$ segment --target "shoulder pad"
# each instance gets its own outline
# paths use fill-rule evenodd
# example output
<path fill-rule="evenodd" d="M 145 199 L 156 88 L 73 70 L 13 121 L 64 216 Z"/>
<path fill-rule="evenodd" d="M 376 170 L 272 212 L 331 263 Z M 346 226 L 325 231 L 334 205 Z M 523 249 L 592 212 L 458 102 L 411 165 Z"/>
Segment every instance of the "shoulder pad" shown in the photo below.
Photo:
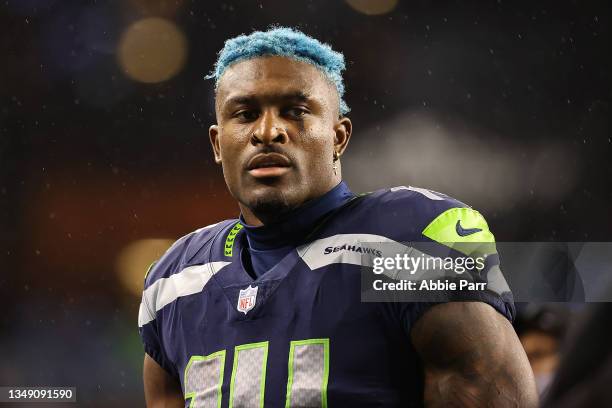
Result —
<path fill-rule="evenodd" d="M 476 247 L 479 252 L 483 251 L 495 254 L 494 237 L 490 231 L 487 223 L 481 214 L 464 203 L 444 194 L 423 188 L 408 186 L 401 186 L 391 188 L 381 193 L 380 200 L 388 205 L 392 211 L 403 212 L 410 212 L 414 223 L 423 236 L 431 240 L 445 245 L 464 253 L 474 254 Z"/>
<path fill-rule="evenodd" d="M 416 233 L 421 232 L 432 220 L 445 211 L 452 208 L 464 208 L 469 206 L 449 196 L 427 189 L 409 186 L 399 186 L 377 192 L 371 195 L 377 200 L 376 204 L 381 207 L 384 214 L 391 214 L 399 221 L 410 220 L 410 227 Z"/>
<path fill-rule="evenodd" d="M 195 254 L 219 232 L 224 229 L 227 225 L 235 223 L 237 220 L 227 220 L 198 229 L 178 239 L 164 254 L 161 258 L 150 266 L 145 276 L 145 283 L 144 288 L 147 288 L 159 279 L 168 277 L 178 272 L 191 261 Z"/>
<path fill-rule="evenodd" d="M 411 186 L 399 186 L 393 187 L 384 192 L 397 199 L 409 199 L 415 202 L 421 203 L 425 205 L 436 206 L 468 207 L 466 204 L 447 195 L 439 192 L 423 188 Z"/>

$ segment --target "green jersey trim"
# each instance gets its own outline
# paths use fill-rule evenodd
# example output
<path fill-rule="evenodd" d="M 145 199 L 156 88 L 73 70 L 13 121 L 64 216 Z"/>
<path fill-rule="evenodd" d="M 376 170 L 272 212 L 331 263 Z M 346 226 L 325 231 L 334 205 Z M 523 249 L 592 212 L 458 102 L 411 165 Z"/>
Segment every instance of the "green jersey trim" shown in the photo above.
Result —
<path fill-rule="evenodd" d="M 228 234 L 228 235 L 225 242 L 224 249 L 224 255 L 228 257 L 232 257 L 233 256 L 233 252 L 234 242 L 236 237 L 239 232 L 243 227 L 243 225 L 239 222 L 237 222 L 232 228 Z"/>
<path fill-rule="evenodd" d="M 434 241 L 454 249 L 466 255 L 475 255 L 475 253 L 488 254 L 496 253 L 494 236 L 490 231 L 487 223 L 483 216 L 477 211 L 471 208 L 451 208 L 438 215 L 422 232 L 423 235 Z"/>

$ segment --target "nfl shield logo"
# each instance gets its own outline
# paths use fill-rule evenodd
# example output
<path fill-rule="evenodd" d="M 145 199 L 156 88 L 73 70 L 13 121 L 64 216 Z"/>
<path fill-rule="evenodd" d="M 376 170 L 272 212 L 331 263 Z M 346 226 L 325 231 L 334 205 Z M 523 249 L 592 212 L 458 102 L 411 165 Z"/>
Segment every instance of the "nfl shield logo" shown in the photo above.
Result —
<path fill-rule="evenodd" d="M 258 291 L 258 287 L 253 287 L 252 288 L 250 284 L 249 287 L 245 289 L 240 291 L 238 299 L 237 310 L 244 313 L 246 315 L 248 311 L 249 311 L 255 306 L 257 293 Z"/>

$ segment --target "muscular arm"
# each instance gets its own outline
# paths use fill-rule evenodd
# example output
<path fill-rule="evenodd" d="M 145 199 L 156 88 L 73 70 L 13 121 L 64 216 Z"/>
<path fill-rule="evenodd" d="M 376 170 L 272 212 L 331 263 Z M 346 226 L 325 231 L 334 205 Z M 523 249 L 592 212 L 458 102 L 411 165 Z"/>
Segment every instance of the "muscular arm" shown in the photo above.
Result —
<path fill-rule="evenodd" d="M 452 302 L 434 306 L 421 317 L 412 330 L 411 336 L 414 345 L 423 360 L 425 372 L 425 383 L 424 398 L 426 407 L 537 407 L 537 397 L 532 371 L 524 351 L 509 321 L 487 304 L 479 302 Z"/>
<path fill-rule="evenodd" d="M 185 404 L 180 384 L 173 378 L 148 355 L 145 353 L 143 372 L 144 387 L 145 393 L 146 406 L 150 408 L 183 408 Z"/>

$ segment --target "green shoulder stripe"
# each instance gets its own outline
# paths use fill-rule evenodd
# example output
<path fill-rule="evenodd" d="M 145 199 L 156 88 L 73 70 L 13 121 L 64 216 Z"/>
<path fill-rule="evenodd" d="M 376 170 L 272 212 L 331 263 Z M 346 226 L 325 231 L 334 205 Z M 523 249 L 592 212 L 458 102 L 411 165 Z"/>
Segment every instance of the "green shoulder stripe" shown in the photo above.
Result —
<path fill-rule="evenodd" d="M 488 254 L 495 253 L 495 240 L 493 235 L 490 231 L 487 223 L 483 216 L 477 211 L 470 208 L 452 208 L 445 211 L 439 215 L 423 230 L 422 234 L 432 240 L 452 248 L 467 255 L 472 255 L 476 252 L 484 252 Z"/>
<path fill-rule="evenodd" d="M 243 227 L 243 225 L 239 222 L 237 222 L 232 228 L 228 234 L 226 238 L 224 249 L 224 255 L 228 257 L 232 257 L 233 253 L 233 251 L 234 241 L 238 233 Z"/>

